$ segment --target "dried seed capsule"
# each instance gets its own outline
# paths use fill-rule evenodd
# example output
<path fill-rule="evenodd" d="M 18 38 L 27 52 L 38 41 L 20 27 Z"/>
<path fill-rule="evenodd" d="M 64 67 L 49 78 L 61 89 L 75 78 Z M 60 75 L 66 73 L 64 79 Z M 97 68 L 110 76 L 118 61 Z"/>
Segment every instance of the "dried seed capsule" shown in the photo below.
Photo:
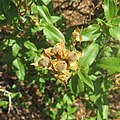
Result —
<path fill-rule="evenodd" d="M 50 58 L 46 57 L 41 58 L 38 62 L 38 65 L 44 67 L 48 67 L 49 66 L 51 62 Z"/>
<path fill-rule="evenodd" d="M 63 51 L 65 48 L 65 46 L 63 42 L 59 43 L 58 43 L 52 48 L 51 52 L 55 54 L 56 54 L 60 51 Z"/>
<path fill-rule="evenodd" d="M 79 58 L 81 54 L 80 52 L 69 52 L 68 55 L 68 60 L 72 61 L 73 62 L 77 61 Z"/>
<path fill-rule="evenodd" d="M 64 61 L 58 61 L 56 65 L 56 69 L 59 71 L 63 71 L 67 69 L 67 63 Z"/>
<path fill-rule="evenodd" d="M 60 71 L 58 74 L 54 74 L 55 77 L 61 81 L 61 82 L 66 83 L 68 79 L 69 79 L 71 75 L 69 71 L 70 70 L 65 70 L 64 73 L 60 73 Z"/>

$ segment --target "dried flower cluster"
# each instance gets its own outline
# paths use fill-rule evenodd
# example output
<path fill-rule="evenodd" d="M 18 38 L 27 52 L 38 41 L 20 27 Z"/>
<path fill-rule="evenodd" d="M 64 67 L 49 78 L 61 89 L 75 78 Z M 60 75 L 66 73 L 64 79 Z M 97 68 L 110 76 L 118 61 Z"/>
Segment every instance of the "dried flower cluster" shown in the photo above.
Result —
<path fill-rule="evenodd" d="M 73 31 L 72 36 L 77 42 L 81 42 L 82 40 L 82 36 L 80 34 L 80 29 L 78 27 Z"/>
<path fill-rule="evenodd" d="M 35 63 L 30 64 L 32 65 L 44 68 L 45 69 L 50 70 L 54 72 L 54 76 L 61 81 L 61 82 L 66 83 L 68 79 L 69 79 L 71 75 L 70 73 L 70 69 L 74 70 L 75 72 L 78 68 L 78 59 L 80 58 L 81 54 L 79 51 L 69 51 L 69 50 L 65 48 L 65 46 L 64 42 L 59 42 L 61 43 L 57 43 L 54 47 L 52 47 L 45 49 L 44 50 L 41 56 L 40 60 Z"/>

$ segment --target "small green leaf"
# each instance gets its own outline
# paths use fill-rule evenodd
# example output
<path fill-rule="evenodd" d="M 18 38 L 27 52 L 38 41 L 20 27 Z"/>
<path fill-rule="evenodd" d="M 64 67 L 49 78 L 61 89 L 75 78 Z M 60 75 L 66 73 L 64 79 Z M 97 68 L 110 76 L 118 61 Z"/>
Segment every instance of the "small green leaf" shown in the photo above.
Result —
<path fill-rule="evenodd" d="M 83 81 L 80 80 L 77 74 L 76 74 L 74 75 L 73 75 L 71 80 L 70 83 L 70 88 L 73 93 L 77 95 L 78 94 L 84 91 L 84 85 Z"/>
<path fill-rule="evenodd" d="M 8 101 L 0 100 L 0 107 L 6 107 L 8 105 Z"/>
<path fill-rule="evenodd" d="M 77 106 L 75 107 L 69 107 L 67 108 L 68 112 L 69 115 L 75 113 L 78 109 L 80 107 Z"/>
<path fill-rule="evenodd" d="M 86 67 L 87 66 L 91 65 L 94 61 L 98 53 L 99 49 L 99 48 L 98 44 L 97 44 L 93 42 L 91 45 L 84 49 L 82 55 L 79 60 L 79 65 L 82 66 Z"/>
<path fill-rule="evenodd" d="M 35 45 L 33 45 L 35 44 L 29 41 L 25 41 L 27 42 L 24 42 L 24 46 L 28 49 L 33 51 L 37 51 L 37 49 Z"/>
<path fill-rule="evenodd" d="M 111 73 L 120 72 L 120 58 L 115 57 L 112 57 L 108 58 L 103 58 L 97 61 L 97 66 L 104 69 L 109 70 Z"/>
<path fill-rule="evenodd" d="M 119 27 L 114 26 L 110 28 L 109 31 L 110 35 L 114 38 L 120 41 L 120 27 Z"/>
<path fill-rule="evenodd" d="M 119 25 L 120 23 L 120 16 L 119 16 L 115 18 L 113 18 L 111 22 L 113 23 L 111 24 Z"/>
<path fill-rule="evenodd" d="M 58 22 L 57 21 L 61 19 L 61 17 L 57 16 L 51 16 L 53 24 L 54 23 Z"/>
<path fill-rule="evenodd" d="M 52 1 L 50 0 L 42 0 L 46 6 L 47 5 Z"/>
<path fill-rule="evenodd" d="M 47 39 L 52 40 L 56 42 L 60 42 L 65 41 L 64 35 L 55 27 L 51 25 L 47 25 L 45 26 L 44 26 L 43 30 L 45 36 L 46 34 Z"/>
<path fill-rule="evenodd" d="M 22 80 L 23 82 L 25 75 L 25 69 L 21 61 L 20 62 L 20 58 L 16 58 L 13 62 L 13 66 L 17 76 L 21 82 Z"/>
<path fill-rule="evenodd" d="M 16 42 L 12 47 L 13 56 L 16 56 L 18 53 L 20 49 L 20 47 Z"/>
<path fill-rule="evenodd" d="M 65 111 L 62 115 L 60 120 L 67 120 L 68 115 L 67 114 Z"/>
<path fill-rule="evenodd" d="M 85 72 L 84 70 L 80 70 L 79 68 L 78 73 L 78 75 L 81 81 L 85 83 L 87 85 L 93 90 L 94 90 L 94 86 L 92 81 L 91 81 L 89 77 Z"/>
<path fill-rule="evenodd" d="M 108 105 L 102 105 L 103 113 L 102 111 L 103 119 L 107 119 L 108 117 Z"/>
<path fill-rule="evenodd" d="M 96 24 L 92 24 L 94 25 L 91 25 L 81 31 L 82 39 L 82 41 L 89 41 L 96 40 L 100 35 L 100 31 L 98 34 L 97 32 L 100 28 L 100 26 Z"/>
<path fill-rule="evenodd" d="M 42 5 L 43 6 L 37 6 L 37 9 L 41 17 L 47 22 L 49 23 L 47 24 L 53 24 L 52 21 L 52 19 L 48 9 L 46 6 Z"/>
<path fill-rule="evenodd" d="M 59 17 L 57 16 L 51 16 L 52 20 L 52 23 L 55 23 L 62 18 Z M 49 25 L 49 23 L 43 19 L 41 19 L 40 25 L 44 27 L 44 26 Z"/>
<path fill-rule="evenodd" d="M 104 0 L 104 13 L 107 21 L 108 21 L 114 18 L 117 14 L 117 3 L 116 5 L 115 0 Z"/>
<path fill-rule="evenodd" d="M 38 10 L 36 5 L 34 3 L 31 5 L 31 9 L 33 13 L 38 14 Z"/>

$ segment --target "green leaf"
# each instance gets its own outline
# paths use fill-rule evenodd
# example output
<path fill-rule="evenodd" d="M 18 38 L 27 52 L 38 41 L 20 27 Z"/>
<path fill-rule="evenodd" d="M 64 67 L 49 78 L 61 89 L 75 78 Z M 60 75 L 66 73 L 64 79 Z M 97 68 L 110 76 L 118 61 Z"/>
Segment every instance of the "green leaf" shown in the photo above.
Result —
<path fill-rule="evenodd" d="M 30 41 L 26 41 L 25 43 L 24 41 L 24 46 L 28 49 L 32 51 L 37 51 L 37 49 L 35 45 L 31 42 Z"/>
<path fill-rule="evenodd" d="M 108 105 L 102 105 L 103 113 L 102 111 L 103 119 L 107 119 L 108 117 Z"/>
<path fill-rule="evenodd" d="M 46 6 L 47 5 L 52 1 L 50 0 L 42 0 Z"/>
<path fill-rule="evenodd" d="M 117 15 L 117 3 L 116 5 L 115 0 L 104 0 L 104 13 L 107 21 L 111 20 L 113 18 Z"/>
<path fill-rule="evenodd" d="M 12 2 L 11 2 L 10 6 L 6 14 L 6 16 L 8 20 L 8 22 L 12 22 L 10 21 L 14 20 L 15 17 L 18 17 L 18 9 L 16 5 Z M 12 14 L 11 15 L 11 13 L 12 13 Z"/>
<path fill-rule="evenodd" d="M 68 115 L 67 114 L 65 111 L 62 115 L 60 120 L 67 120 Z"/>
<path fill-rule="evenodd" d="M 84 91 L 84 85 L 83 81 L 80 80 L 77 74 L 76 73 L 73 77 L 72 75 L 72 80 L 70 82 L 70 88 L 73 93 L 77 95 L 78 94 Z"/>
<path fill-rule="evenodd" d="M 9 46 L 13 46 L 13 45 L 15 42 L 15 40 L 11 39 L 4 39 L 2 42 L 1 46 L 0 47 L 0 51 L 4 50 L 5 49 Z"/>
<path fill-rule="evenodd" d="M 111 73 L 120 72 L 120 58 L 115 57 L 112 57 L 108 58 L 103 58 L 97 61 L 97 66 L 104 69 L 109 70 Z"/>
<path fill-rule="evenodd" d="M 16 69 L 14 69 L 16 73 L 16 74 L 20 81 L 23 81 L 25 76 L 25 70 L 24 66 L 20 60 L 21 59 L 17 58 L 13 61 L 13 67 Z"/>
<path fill-rule="evenodd" d="M 89 41 L 96 40 L 100 35 L 100 31 L 98 34 L 97 32 L 100 28 L 100 26 L 96 24 L 92 24 L 94 25 L 91 25 L 81 31 L 82 39 L 82 41 Z"/>
<path fill-rule="evenodd" d="M 6 12 L 9 7 L 10 1 L 12 0 L 0 0 L 1 7 L 3 8 L 4 12 Z"/>
<path fill-rule="evenodd" d="M 80 70 L 79 68 L 78 73 L 78 75 L 81 81 L 85 83 L 87 85 L 93 90 L 94 90 L 94 86 L 92 81 L 91 81 L 89 77 L 85 72 L 84 70 Z"/>
<path fill-rule="evenodd" d="M 61 19 L 61 17 L 57 16 L 51 16 L 52 20 L 52 23 L 56 23 L 57 21 Z"/>
<path fill-rule="evenodd" d="M 113 23 L 111 24 L 119 25 L 120 23 L 120 16 L 119 16 L 115 18 L 113 18 L 111 22 Z"/>
<path fill-rule="evenodd" d="M 77 106 L 75 107 L 69 107 L 67 108 L 68 112 L 67 112 L 69 115 L 75 113 L 78 109 L 80 107 Z"/>
<path fill-rule="evenodd" d="M 8 105 L 8 101 L 0 100 L 0 107 L 6 107 Z"/>
<path fill-rule="evenodd" d="M 41 17 L 47 22 L 49 23 L 47 24 L 53 24 L 52 21 L 52 19 L 48 9 L 46 6 L 42 5 L 43 6 L 37 6 L 37 9 Z"/>
<path fill-rule="evenodd" d="M 47 25 L 45 26 L 44 26 L 43 30 L 45 36 L 46 34 L 47 39 L 52 40 L 56 42 L 60 42 L 65 41 L 64 35 L 55 27 L 51 25 Z"/>
<path fill-rule="evenodd" d="M 120 27 L 116 27 L 114 26 L 110 28 L 109 31 L 110 35 L 114 38 L 120 41 Z"/>
<path fill-rule="evenodd" d="M 20 47 L 16 42 L 12 47 L 13 56 L 16 56 L 18 53 L 20 49 Z"/>
<path fill-rule="evenodd" d="M 93 42 L 91 45 L 84 49 L 82 55 L 79 60 L 79 65 L 80 67 L 83 66 L 85 67 L 91 65 L 94 61 L 98 53 L 99 49 L 99 48 L 98 44 L 97 44 Z"/>
<path fill-rule="evenodd" d="M 59 17 L 57 16 L 51 16 L 52 20 L 52 23 L 55 23 L 62 18 Z M 49 23 L 43 19 L 41 19 L 40 25 L 43 26 L 49 25 Z"/>
<path fill-rule="evenodd" d="M 33 13 L 38 14 L 38 10 L 35 4 L 34 3 L 31 5 L 31 9 Z"/>

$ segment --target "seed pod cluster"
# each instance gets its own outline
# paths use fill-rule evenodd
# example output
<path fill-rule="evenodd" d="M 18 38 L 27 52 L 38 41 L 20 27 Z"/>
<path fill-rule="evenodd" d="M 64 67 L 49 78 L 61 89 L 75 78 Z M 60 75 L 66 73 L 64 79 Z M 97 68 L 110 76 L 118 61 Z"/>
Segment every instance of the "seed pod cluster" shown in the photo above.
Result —
<path fill-rule="evenodd" d="M 50 70 L 54 72 L 54 76 L 58 79 L 63 83 L 66 83 L 69 78 L 70 78 L 71 74 L 71 69 L 75 71 L 78 69 L 78 59 L 80 58 L 81 54 L 79 51 L 70 51 L 67 49 L 65 49 L 65 45 L 64 42 L 59 42 L 61 43 L 58 43 L 54 46 L 43 50 L 43 52 L 41 56 L 40 60 L 35 63 L 30 64 L 32 65 L 44 68 L 45 69 Z"/>

